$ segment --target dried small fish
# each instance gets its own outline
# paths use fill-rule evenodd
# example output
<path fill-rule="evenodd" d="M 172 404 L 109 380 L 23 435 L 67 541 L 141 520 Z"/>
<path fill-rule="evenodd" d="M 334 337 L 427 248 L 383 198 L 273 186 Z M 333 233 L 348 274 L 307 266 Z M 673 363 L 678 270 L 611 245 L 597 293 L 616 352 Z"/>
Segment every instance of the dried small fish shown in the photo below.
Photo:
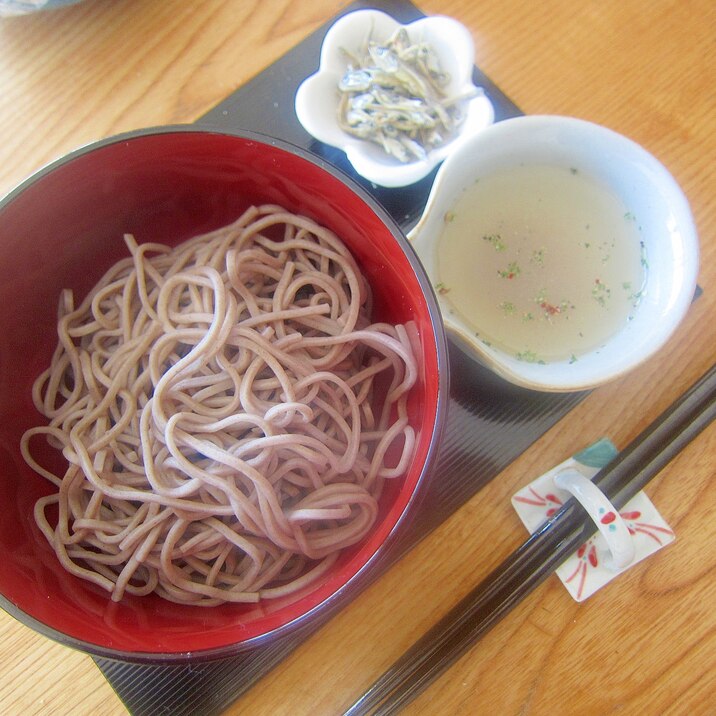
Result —
<path fill-rule="evenodd" d="M 363 70 L 350 70 L 344 74 L 339 83 L 339 89 L 344 92 L 363 92 L 369 90 L 373 83 L 373 79 L 370 72 Z"/>
<path fill-rule="evenodd" d="M 436 52 L 427 42 L 412 43 L 406 28 L 399 28 L 383 45 L 368 38 L 358 55 L 342 50 L 349 66 L 338 84 L 341 95 L 338 112 L 340 126 L 344 131 L 377 144 L 387 153 L 403 163 L 425 158 L 430 150 L 448 141 L 464 119 L 463 104 L 476 93 L 447 97 L 445 90 L 450 80 L 449 75 L 442 69 Z"/>

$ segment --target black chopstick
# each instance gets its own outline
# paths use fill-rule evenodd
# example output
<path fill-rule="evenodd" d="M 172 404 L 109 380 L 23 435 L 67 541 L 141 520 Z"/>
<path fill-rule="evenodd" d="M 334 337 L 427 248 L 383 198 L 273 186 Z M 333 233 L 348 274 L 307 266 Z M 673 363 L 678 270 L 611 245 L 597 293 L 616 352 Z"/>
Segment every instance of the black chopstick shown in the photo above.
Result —
<path fill-rule="evenodd" d="M 396 713 L 418 695 L 484 635 L 487 631 L 545 579 L 594 532 L 594 524 L 579 504 L 572 498 L 508 558 L 454 607 L 433 627 L 401 656 L 346 712 L 343 716 L 385 716 Z M 593 481 L 606 495 L 617 509 L 621 508 L 716 417 L 716 364 L 677 400 L 595 476 Z"/>

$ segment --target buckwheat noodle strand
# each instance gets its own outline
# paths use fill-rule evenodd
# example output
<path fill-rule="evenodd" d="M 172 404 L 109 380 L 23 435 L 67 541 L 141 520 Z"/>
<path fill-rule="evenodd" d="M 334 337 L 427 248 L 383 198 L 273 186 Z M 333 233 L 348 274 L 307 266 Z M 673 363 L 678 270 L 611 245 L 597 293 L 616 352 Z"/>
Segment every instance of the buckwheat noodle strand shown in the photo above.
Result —
<path fill-rule="evenodd" d="M 76 308 L 70 290 L 60 296 L 57 345 L 50 366 L 34 383 L 32 400 L 50 424 L 29 429 L 22 438 L 21 451 L 29 465 L 58 489 L 35 504 L 36 522 L 66 570 L 109 591 L 113 600 L 155 592 L 170 601 L 207 606 L 279 597 L 300 589 L 331 567 L 340 550 L 361 540 L 375 522 L 383 482 L 405 473 L 416 439 L 407 417 L 407 395 L 417 376 L 414 327 L 370 322 L 370 289 L 350 253 L 334 234 L 310 220 L 274 206 L 251 207 L 235 223 L 172 247 L 125 238 L 131 256 L 116 263 Z M 63 454 L 68 466 L 61 476 L 39 463 L 30 447 L 38 435 Z"/>

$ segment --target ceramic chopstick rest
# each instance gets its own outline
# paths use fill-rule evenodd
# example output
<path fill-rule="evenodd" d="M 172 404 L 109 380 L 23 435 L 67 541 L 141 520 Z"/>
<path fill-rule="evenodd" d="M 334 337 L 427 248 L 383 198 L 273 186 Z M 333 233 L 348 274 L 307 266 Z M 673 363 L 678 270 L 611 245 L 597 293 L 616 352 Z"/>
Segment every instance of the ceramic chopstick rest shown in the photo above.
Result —
<path fill-rule="evenodd" d="M 566 468 L 556 473 L 553 478 L 554 483 L 557 487 L 570 493 L 582 506 L 589 515 L 606 542 L 609 553 L 604 559 L 604 566 L 609 569 L 617 570 L 626 568 L 633 562 L 635 555 L 635 550 L 632 538 L 625 522 L 619 513 L 600 489 L 595 486 L 587 477 L 574 468 Z"/>
<path fill-rule="evenodd" d="M 641 491 L 619 511 L 613 508 L 605 496 L 590 480 L 618 453 L 610 440 L 602 439 L 539 477 L 514 495 L 512 504 L 526 528 L 532 533 L 573 496 L 580 502 L 595 523 L 595 533 L 555 571 L 575 601 L 582 601 L 625 571 L 675 539 L 674 534 L 645 494 Z"/>

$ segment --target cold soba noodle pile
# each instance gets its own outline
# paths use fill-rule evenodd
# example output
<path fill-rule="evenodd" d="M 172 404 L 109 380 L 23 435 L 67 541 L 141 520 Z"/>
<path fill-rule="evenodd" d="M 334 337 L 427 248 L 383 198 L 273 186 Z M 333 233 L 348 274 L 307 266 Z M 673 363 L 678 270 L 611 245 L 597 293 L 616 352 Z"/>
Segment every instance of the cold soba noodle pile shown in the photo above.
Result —
<path fill-rule="evenodd" d="M 299 589 L 328 569 L 341 549 L 360 541 L 374 522 L 383 481 L 404 473 L 415 441 L 406 413 L 407 394 L 417 375 L 407 327 L 370 323 L 370 290 L 349 252 L 335 235 L 307 219 L 270 206 L 250 209 L 233 224 L 170 249 L 162 244 L 137 244 L 131 236 L 124 237 L 132 256 L 114 265 L 77 309 L 68 290 L 60 297 L 59 341 L 49 369 L 38 378 L 32 391 L 35 404 L 51 423 L 27 431 L 22 442 L 23 455 L 33 469 L 56 485 L 58 492 L 37 501 L 36 521 L 67 570 L 108 590 L 116 602 L 126 593 L 144 595 L 154 592 L 174 602 L 205 605 L 278 597 Z M 43 435 L 70 463 L 63 477 L 54 474 L 34 460 L 29 447 L 33 436 Z M 55 504 L 59 513 L 56 528 L 47 508 Z"/>

